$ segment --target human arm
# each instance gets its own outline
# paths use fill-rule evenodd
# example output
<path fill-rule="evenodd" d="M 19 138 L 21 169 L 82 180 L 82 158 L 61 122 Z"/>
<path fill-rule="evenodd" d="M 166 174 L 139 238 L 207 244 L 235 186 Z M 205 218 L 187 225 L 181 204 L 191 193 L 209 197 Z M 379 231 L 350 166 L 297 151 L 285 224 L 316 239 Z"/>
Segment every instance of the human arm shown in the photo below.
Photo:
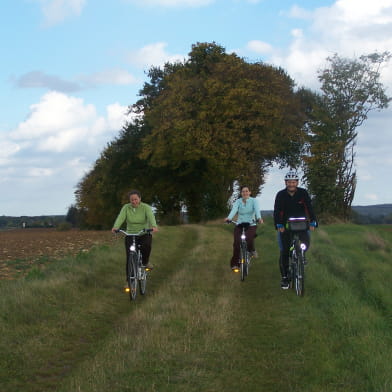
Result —
<path fill-rule="evenodd" d="M 226 223 L 227 221 L 231 221 L 238 212 L 238 199 L 233 205 L 233 206 L 229 214 L 225 219 Z"/>
<path fill-rule="evenodd" d="M 120 228 L 125 221 L 126 219 L 126 206 L 124 205 L 120 211 L 113 225 L 113 227 L 111 231 L 114 233 Z"/>
<path fill-rule="evenodd" d="M 283 219 L 283 214 L 284 216 L 282 205 L 282 197 L 281 192 L 278 192 L 275 198 L 274 207 L 274 215 L 273 213 L 274 219 L 274 224 L 277 230 L 281 232 L 285 231 Z"/>

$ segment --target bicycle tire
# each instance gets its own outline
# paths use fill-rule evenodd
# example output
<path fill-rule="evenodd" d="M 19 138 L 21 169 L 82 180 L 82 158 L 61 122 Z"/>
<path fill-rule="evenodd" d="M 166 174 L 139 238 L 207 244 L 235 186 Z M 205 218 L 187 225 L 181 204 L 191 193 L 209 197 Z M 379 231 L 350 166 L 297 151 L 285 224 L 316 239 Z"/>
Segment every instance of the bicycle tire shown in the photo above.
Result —
<path fill-rule="evenodd" d="M 295 290 L 296 274 L 296 257 L 295 252 L 293 252 L 289 260 L 289 287 L 294 290 Z"/>
<path fill-rule="evenodd" d="M 146 291 L 147 279 L 147 272 L 143 266 L 142 265 L 142 261 L 140 256 L 138 266 L 139 264 L 139 277 L 138 275 L 139 283 L 139 290 L 141 295 L 145 295 Z"/>
<path fill-rule="evenodd" d="M 241 281 L 244 281 L 246 276 L 247 276 L 247 270 L 246 253 L 246 249 L 244 249 L 244 247 L 241 243 L 240 254 L 240 277 Z"/>
<path fill-rule="evenodd" d="M 137 290 L 138 282 L 137 278 L 136 259 L 136 255 L 133 253 L 131 253 L 128 260 L 128 272 L 129 274 L 127 278 L 128 282 L 130 298 L 131 301 L 135 300 L 137 295 Z"/>
<path fill-rule="evenodd" d="M 296 294 L 299 296 L 304 296 L 305 286 L 305 276 L 304 267 L 303 256 L 301 252 L 298 255 L 297 260 L 297 264 L 296 269 L 297 269 L 296 290 Z"/>

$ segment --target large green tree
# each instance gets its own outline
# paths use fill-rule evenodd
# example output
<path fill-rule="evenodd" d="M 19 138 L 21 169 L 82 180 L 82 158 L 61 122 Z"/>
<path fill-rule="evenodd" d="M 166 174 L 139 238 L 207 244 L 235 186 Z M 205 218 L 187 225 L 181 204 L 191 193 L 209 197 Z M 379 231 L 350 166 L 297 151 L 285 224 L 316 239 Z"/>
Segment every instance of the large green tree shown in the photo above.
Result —
<path fill-rule="evenodd" d="M 316 209 L 321 213 L 327 211 L 331 212 L 337 217 L 343 219 L 349 218 L 356 187 L 355 148 L 357 140 L 358 129 L 368 117 L 370 111 L 386 108 L 391 99 L 385 94 L 385 89 L 380 80 L 380 67 L 392 56 L 387 52 L 379 54 L 375 53 L 361 56 L 357 59 L 343 58 L 337 55 L 327 58 L 329 66 L 319 72 L 319 79 L 321 83 L 321 94 L 313 94 L 313 100 L 309 98 L 311 94 L 307 96 L 309 107 L 309 118 L 308 127 L 309 135 L 308 154 L 305 158 L 305 176 L 310 191 L 314 197 Z"/>
<path fill-rule="evenodd" d="M 153 167 L 164 168 L 177 185 L 177 194 L 188 208 L 191 219 L 196 220 L 219 215 L 225 212 L 235 181 L 248 184 L 256 194 L 264 181 L 264 174 L 267 166 L 277 159 L 286 161 L 298 155 L 298 141 L 302 138 L 301 128 L 303 120 L 292 80 L 283 70 L 261 63 L 249 63 L 235 54 L 227 54 L 222 47 L 213 43 L 200 43 L 193 46 L 187 61 L 172 68 L 172 72 L 166 72 L 160 84 L 159 93 L 153 97 L 153 104 L 144 108 L 144 124 L 151 130 L 144 140 L 142 155 Z"/>

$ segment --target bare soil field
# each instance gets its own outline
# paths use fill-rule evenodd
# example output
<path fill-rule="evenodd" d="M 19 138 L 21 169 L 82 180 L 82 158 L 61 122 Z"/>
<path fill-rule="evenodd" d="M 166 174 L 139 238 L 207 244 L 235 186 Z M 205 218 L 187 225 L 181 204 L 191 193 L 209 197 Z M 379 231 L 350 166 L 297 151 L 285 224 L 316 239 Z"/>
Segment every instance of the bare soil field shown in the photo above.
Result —
<path fill-rule="evenodd" d="M 50 262 L 68 255 L 74 255 L 80 252 L 86 252 L 94 246 L 104 244 L 112 244 L 115 240 L 114 235 L 107 231 L 79 230 L 59 231 L 55 229 L 16 229 L 7 231 L 0 231 L 0 279 L 10 279 L 18 277 L 22 275 L 32 267 L 41 264 L 43 260 Z"/>

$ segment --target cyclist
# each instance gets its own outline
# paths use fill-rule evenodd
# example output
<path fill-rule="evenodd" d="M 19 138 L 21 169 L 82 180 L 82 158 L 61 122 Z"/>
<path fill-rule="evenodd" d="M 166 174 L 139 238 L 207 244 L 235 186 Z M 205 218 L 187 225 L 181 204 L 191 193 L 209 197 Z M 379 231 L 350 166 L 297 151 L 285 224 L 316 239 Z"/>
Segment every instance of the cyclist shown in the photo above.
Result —
<path fill-rule="evenodd" d="M 277 193 L 274 205 L 274 223 L 278 233 L 278 241 L 280 252 L 279 264 L 281 276 L 281 285 L 282 289 L 289 289 L 289 283 L 288 276 L 289 260 L 290 232 L 286 230 L 286 226 L 288 218 L 293 217 L 305 217 L 309 220 L 310 230 L 314 230 L 317 225 L 317 221 L 313 209 L 311 200 L 309 194 L 305 189 L 298 187 L 299 179 L 298 175 L 294 170 L 290 170 L 284 177 L 286 187 Z M 300 240 L 305 243 L 308 250 L 310 243 L 310 237 L 308 231 L 300 232 Z"/>
<path fill-rule="evenodd" d="M 254 239 L 256 235 L 256 223 L 263 223 L 259 207 L 256 199 L 252 197 L 248 186 L 242 186 L 240 189 L 241 196 L 234 204 L 227 218 L 225 218 L 225 222 L 231 221 L 237 213 L 237 223 L 250 223 L 250 225 L 246 232 L 247 248 L 254 258 L 257 256 L 254 245 Z M 241 228 L 236 224 L 234 231 L 233 254 L 230 263 L 233 272 L 239 272 L 240 245 L 241 239 Z"/>
<path fill-rule="evenodd" d="M 129 233 L 137 233 L 145 228 L 152 228 L 154 233 L 158 231 L 156 220 L 151 207 L 148 204 L 141 202 L 141 193 L 137 190 L 131 190 L 128 194 L 129 203 L 125 204 L 120 211 L 113 225 L 112 232 L 115 233 L 122 225 L 125 221 L 127 226 L 125 230 Z M 142 255 L 143 264 L 147 269 L 152 269 L 153 267 L 149 262 L 150 252 L 151 254 L 152 236 L 149 232 L 145 234 L 137 237 L 136 240 L 140 247 Z M 130 236 L 125 236 L 126 260 L 129 258 L 129 250 L 132 239 Z"/>

